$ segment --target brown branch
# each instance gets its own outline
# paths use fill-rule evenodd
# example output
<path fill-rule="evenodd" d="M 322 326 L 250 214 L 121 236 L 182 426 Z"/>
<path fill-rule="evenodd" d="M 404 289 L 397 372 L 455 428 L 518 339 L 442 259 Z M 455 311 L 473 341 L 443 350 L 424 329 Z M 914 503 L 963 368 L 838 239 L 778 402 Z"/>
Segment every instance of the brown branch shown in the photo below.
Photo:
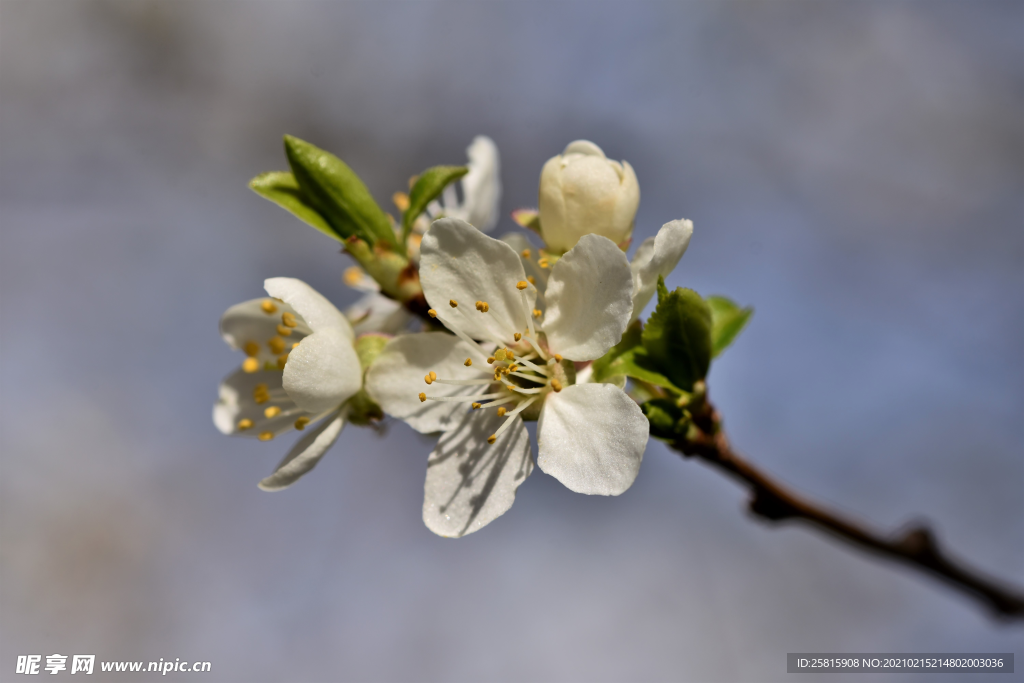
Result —
<path fill-rule="evenodd" d="M 751 488 L 750 512 L 770 521 L 798 520 L 813 524 L 845 541 L 882 557 L 908 565 L 940 579 L 985 604 L 999 619 L 1024 619 L 1024 592 L 988 577 L 946 554 L 928 527 L 919 525 L 901 533 L 890 535 L 879 533 L 863 524 L 843 517 L 826 509 L 784 486 L 733 451 L 721 427 L 720 416 L 710 403 L 704 401 L 689 407 L 693 416 L 693 426 L 686 436 L 670 444 L 672 448 L 726 472 Z"/>

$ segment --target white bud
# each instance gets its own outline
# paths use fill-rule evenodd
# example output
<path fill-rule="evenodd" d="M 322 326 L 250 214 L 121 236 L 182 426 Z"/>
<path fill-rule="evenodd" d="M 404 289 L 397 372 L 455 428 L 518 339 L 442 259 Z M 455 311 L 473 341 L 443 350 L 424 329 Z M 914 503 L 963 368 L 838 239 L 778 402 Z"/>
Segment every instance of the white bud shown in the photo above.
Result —
<path fill-rule="evenodd" d="M 635 173 L 629 163 L 609 160 L 598 146 L 589 141 L 579 140 L 569 144 L 563 153 L 547 161 L 541 172 L 539 199 L 539 215 L 541 232 L 549 250 L 560 254 L 572 248 L 583 235 L 593 233 L 604 236 L 621 245 L 630 238 L 640 197 L 639 187 Z"/>

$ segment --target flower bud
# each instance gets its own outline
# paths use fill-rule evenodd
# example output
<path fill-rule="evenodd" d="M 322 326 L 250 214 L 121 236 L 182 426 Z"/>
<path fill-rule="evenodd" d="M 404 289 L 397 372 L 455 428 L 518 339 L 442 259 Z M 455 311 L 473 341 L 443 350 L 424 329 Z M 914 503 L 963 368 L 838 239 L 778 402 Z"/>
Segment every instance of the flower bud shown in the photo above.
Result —
<path fill-rule="evenodd" d="M 550 251 L 561 254 L 572 248 L 583 235 L 593 233 L 607 237 L 621 246 L 631 237 L 640 194 L 636 176 L 629 163 L 609 160 L 598 146 L 589 141 L 579 140 L 569 144 L 563 153 L 547 161 L 541 172 L 539 199 L 539 214 L 541 233 Z"/>

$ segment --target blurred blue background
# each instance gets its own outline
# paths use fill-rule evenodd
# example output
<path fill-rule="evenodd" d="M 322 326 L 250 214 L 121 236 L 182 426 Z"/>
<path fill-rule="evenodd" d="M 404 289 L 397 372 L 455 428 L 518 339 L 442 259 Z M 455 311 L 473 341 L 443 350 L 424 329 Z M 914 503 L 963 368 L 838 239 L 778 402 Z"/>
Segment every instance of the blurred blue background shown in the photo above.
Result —
<path fill-rule="evenodd" d="M 285 493 L 257 490 L 289 445 L 223 438 L 209 418 L 218 383 L 241 359 L 219 340 L 216 321 L 228 305 L 260 295 L 265 276 L 300 276 L 341 305 L 356 300 L 339 279 L 348 262 L 334 243 L 247 190 L 246 182 L 260 171 L 285 168 L 280 135 L 290 132 L 338 154 L 360 174 L 381 203 L 429 164 L 460 163 L 474 134 L 490 134 L 502 152 L 503 220 L 496 234 L 515 229 L 508 212 L 535 203 L 540 166 L 573 139 L 589 138 L 634 166 L 642 189 L 635 244 L 672 218 L 690 217 L 697 227 L 689 251 L 669 282 L 757 306 L 751 326 L 713 368 L 709 385 L 736 446 L 781 479 L 836 507 L 888 529 L 926 517 L 956 553 L 1000 577 L 1024 581 L 1024 5 L 1018 2 L 681 2 L 677 3 L 40 1 L 0 2 L 0 395 L 2 526 L 0 679 L 12 679 L 16 654 L 93 653 L 101 660 L 210 660 L 218 681 L 465 681 L 787 681 L 785 652 L 1022 651 L 1022 628 L 999 626 L 969 601 L 926 578 L 861 555 L 801 527 L 769 527 L 744 513 L 745 492 L 722 476 L 651 442 L 637 483 L 619 499 L 577 496 L 537 470 L 509 513 L 481 532 L 457 541 L 434 537 L 419 518 L 429 440 L 394 422 L 386 438 L 352 427 L 313 473 Z"/>

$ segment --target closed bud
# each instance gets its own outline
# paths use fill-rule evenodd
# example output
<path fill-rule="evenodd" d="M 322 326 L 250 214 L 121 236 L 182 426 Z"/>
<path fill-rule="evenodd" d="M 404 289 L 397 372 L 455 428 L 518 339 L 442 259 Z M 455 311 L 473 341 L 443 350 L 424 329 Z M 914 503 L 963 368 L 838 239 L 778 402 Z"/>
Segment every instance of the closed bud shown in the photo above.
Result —
<path fill-rule="evenodd" d="M 560 253 L 570 250 L 583 235 L 593 233 L 607 237 L 618 245 L 625 246 L 631 236 L 640 196 L 637 178 L 629 163 L 609 160 L 598 146 L 589 141 L 579 140 L 569 144 L 563 153 L 547 161 L 541 172 L 539 199 L 539 216 L 541 233 L 550 251 Z"/>

